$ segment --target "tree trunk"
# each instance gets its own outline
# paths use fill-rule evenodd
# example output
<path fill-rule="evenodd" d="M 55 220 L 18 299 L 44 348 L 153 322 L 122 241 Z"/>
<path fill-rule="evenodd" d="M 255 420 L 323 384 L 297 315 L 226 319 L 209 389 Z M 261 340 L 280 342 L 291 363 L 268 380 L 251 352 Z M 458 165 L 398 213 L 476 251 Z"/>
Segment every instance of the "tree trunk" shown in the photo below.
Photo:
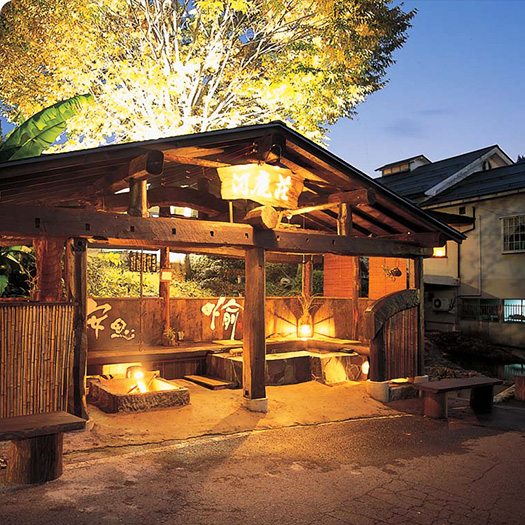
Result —
<path fill-rule="evenodd" d="M 64 249 L 64 241 L 60 240 L 43 238 L 44 239 L 35 239 L 33 242 L 36 260 L 36 291 L 34 299 L 37 301 L 46 301 L 53 302 L 62 300 L 62 260 Z"/>

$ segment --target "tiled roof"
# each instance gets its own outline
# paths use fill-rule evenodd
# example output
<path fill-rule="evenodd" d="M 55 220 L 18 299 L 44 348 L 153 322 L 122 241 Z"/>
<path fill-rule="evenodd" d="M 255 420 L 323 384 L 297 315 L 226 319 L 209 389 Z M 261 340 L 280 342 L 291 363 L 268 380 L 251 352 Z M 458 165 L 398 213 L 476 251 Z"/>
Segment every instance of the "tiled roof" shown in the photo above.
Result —
<path fill-rule="evenodd" d="M 376 180 L 386 187 L 407 198 L 415 198 L 422 195 L 429 189 L 443 181 L 455 173 L 464 168 L 496 146 L 490 146 L 481 149 L 421 166 L 412 171 L 380 177 Z"/>
<path fill-rule="evenodd" d="M 508 166 L 474 173 L 438 195 L 425 202 L 425 204 L 432 204 L 444 202 L 448 202 L 509 191 L 525 188 L 525 163 L 519 163 Z"/>

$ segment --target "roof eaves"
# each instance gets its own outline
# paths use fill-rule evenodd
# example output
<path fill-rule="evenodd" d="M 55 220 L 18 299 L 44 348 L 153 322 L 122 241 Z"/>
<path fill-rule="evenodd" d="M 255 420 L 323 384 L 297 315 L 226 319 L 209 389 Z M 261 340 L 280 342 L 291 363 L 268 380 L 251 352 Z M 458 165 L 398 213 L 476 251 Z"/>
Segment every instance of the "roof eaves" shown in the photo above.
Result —
<path fill-rule="evenodd" d="M 321 160 L 324 158 L 325 162 L 338 165 L 344 170 L 350 171 L 365 182 L 386 193 L 388 197 L 398 202 L 420 217 L 428 222 L 441 231 L 449 236 L 453 240 L 460 242 L 467 237 L 446 224 L 427 213 L 418 206 L 379 183 L 377 181 L 338 157 L 292 129 L 285 127 L 286 133 L 294 137 L 296 142 L 306 143 L 310 148 L 314 149 Z"/>

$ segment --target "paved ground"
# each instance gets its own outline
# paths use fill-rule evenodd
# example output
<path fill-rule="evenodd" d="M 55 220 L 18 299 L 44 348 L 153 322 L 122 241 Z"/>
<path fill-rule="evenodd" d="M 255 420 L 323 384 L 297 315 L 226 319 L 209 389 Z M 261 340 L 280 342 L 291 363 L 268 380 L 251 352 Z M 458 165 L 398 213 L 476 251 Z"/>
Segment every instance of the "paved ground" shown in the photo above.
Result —
<path fill-rule="evenodd" d="M 242 389 L 212 391 L 184 380 L 176 381 L 190 390 L 190 406 L 131 413 L 105 414 L 96 407 L 89 404 L 89 414 L 95 426 L 91 432 L 68 435 L 65 445 L 66 450 L 89 450 L 109 446 L 118 446 L 123 443 L 131 444 L 158 443 L 175 439 L 185 439 L 213 434 L 227 434 L 255 429 L 280 428 L 298 424 L 303 425 L 391 414 L 395 411 L 367 395 L 364 382 L 349 382 L 336 386 L 330 387 L 314 381 L 290 385 L 266 387 L 269 401 L 269 412 L 265 414 L 251 412 L 241 407 Z"/>
<path fill-rule="evenodd" d="M 435 421 L 408 414 L 386 414 L 367 419 L 276 429 L 264 429 L 230 435 L 206 437 L 162 444 L 100 448 L 92 451 L 68 452 L 65 475 L 55 482 L 28 488 L 9 488 L 0 480 L 0 525 L 51 523 L 55 525 L 123 523 L 128 524 L 307 524 L 340 525 L 345 523 L 364 525 L 379 523 L 400 524 L 459 524 L 522 525 L 525 521 L 524 487 L 525 483 L 525 434 L 521 431 L 486 428 L 465 420 Z"/>

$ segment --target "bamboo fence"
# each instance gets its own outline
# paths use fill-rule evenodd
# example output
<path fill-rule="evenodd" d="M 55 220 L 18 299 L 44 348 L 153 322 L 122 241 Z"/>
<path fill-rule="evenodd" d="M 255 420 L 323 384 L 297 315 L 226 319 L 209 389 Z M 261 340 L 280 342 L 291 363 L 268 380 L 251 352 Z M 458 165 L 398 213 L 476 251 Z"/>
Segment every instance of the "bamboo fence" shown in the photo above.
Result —
<path fill-rule="evenodd" d="M 73 346 L 73 330 L 74 304 L 58 303 L 28 303 L 18 304 L 0 305 L 0 418 L 67 410 L 67 402 L 70 360 Z"/>

